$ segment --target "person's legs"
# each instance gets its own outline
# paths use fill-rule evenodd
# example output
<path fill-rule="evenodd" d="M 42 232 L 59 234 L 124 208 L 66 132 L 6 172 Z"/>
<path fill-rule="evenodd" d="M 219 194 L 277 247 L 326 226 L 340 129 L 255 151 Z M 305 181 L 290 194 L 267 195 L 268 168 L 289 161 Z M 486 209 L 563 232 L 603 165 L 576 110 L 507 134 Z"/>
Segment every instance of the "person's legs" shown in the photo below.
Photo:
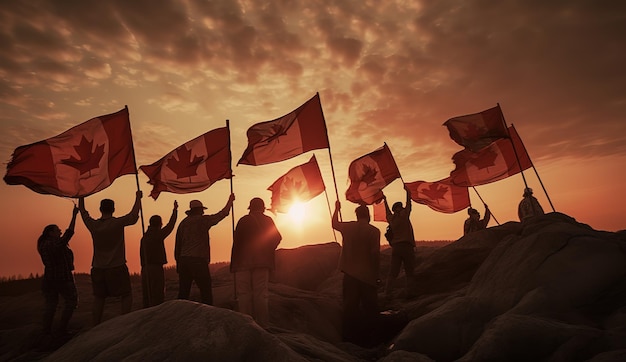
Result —
<path fill-rule="evenodd" d="M 129 272 L 126 264 L 121 266 L 112 268 L 105 269 L 105 278 L 109 294 L 108 295 L 121 297 L 120 304 L 120 312 L 122 315 L 130 312 L 132 308 L 132 291 Z"/>
<path fill-rule="evenodd" d="M 206 261 L 198 261 L 193 264 L 193 278 L 197 285 L 200 290 L 201 296 L 201 302 L 208 305 L 213 305 L 212 286 L 212 282 L 210 274 L 208 262 Z"/>
<path fill-rule="evenodd" d="M 389 297 L 393 288 L 393 284 L 395 280 L 398 276 L 401 268 L 402 260 L 400 253 L 397 246 L 392 246 L 392 251 L 390 267 L 389 272 L 387 278 L 385 289 L 385 296 Z"/>
<path fill-rule="evenodd" d="M 98 268 L 91 268 L 91 276 L 94 299 L 92 307 L 92 316 L 93 326 L 98 325 L 101 321 L 104 309 L 105 299 L 108 294 L 105 276 L 105 270 Z"/>
<path fill-rule="evenodd" d="M 121 296 L 121 310 L 120 314 L 122 315 L 126 314 L 130 312 L 132 308 L 132 293 L 129 293 L 129 294 Z"/>
<path fill-rule="evenodd" d="M 342 329 L 343 341 L 354 341 L 358 340 L 359 330 L 358 332 L 359 302 L 358 280 L 344 273 L 342 288 L 342 298 L 343 296 L 342 304 L 343 308 Z"/>
<path fill-rule="evenodd" d="M 101 323 L 105 302 L 105 297 L 95 296 L 94 295 L 94 299 L 92 309 L 92 315 L 93 325 L 95 326 Z"/>
<path fill-rule="evenodd" d="M 163 266 L 161 265 L 150 265 L 150 269 L 149 271 L 151 280 L 150 281 L 150 287 L 151 285 L 150 294 L 150 305 L 155 306 L 163 303 L 165 296 L 165 282 Z"/>
<path fill-rule="evenodd" d="M 189 265 L 189 263 L 185 261 L 178 261 L 177 268 L 178 273 L 179 277 L 179 288 L 178 299 L 183 299 L 188 300 L 190 294 L 192 282 L 193 280 Z"/>
<path fill-rule="evenodd" d="M 44 301 L 43 322 L 43 332 L 47 334 L 51 333 L 52 326 L 54 317 L 58 303 L 58 293 L 52 282 L 49 282 L 44 280 L 42 284 L 42 292 L 44 297 Z"/>
<path fill-rule="evenodd" d="M 73 280 L 67 281 L 59 285 L 59 289 L 60 293 L 64 299 L 64 308 L 62 313 L 60 322 L 59 331 L 62 334 L 67 333 L 67 327 L 72 316 L 78 304 L 78 294 L 76 286 Z"/>
<path fill-rule="evenodd" d="M 255 320 L 261 327 L 266 328 L 269 326 L 269 307 L 268 303 L 269 295 L 268 287 L 269 281 L 269 268 L 258 268 L 251 271 L 252 285 L 252 299 L 253 317 Z"/>
<path fill-rule="evenodd" d="M 238 312 L 252 316 L 253 311 L 252 308 L 252 274 L 250 270 L 244 271 L 239 271 L 235 273 L 236 283 L 236 289 L 238 305 Z"/>
<path fill-rule="evenodd" d="M 141 270 L 142 292 L 142 302 L 143 308 L 146 308 L 151 306 L 150 301 L 150 294 L 151 288 L 148 284 L 151 278 L 148 274 L 148 270 L 147 266 L 142 266 Z"/>

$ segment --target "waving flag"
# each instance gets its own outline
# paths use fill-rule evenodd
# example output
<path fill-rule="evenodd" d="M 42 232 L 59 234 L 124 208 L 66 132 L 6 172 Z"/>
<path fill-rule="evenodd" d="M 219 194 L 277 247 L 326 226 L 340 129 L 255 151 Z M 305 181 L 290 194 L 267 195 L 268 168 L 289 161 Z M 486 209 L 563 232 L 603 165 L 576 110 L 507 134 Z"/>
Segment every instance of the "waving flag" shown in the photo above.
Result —
<path fill-rule="evenodd" d="M 326 189 L 323 180 L 317 161 L 314 155 L 307 163 L 294 167 L 274 182 L 268 189 L 272 191 L 271 206 L 270 211 L 287 213 L 295 201 L 305 202 L 308 201 L 322 193 Z"/>
<path fill-rule="evenodd" d="M 396 179 L 401 177 L 394 159 L 386 143 L 384 146 L 376 150 L 353 161 L 349 167 L 349 173 L 350 185 L 346 193 L 346 197 L 349 201 L 360 204 L 372 204 L 381 200 L 383 196 L 382 189 Z"/>
<path fill-rule="evenodd" d="M 247 130 L 248 145 L 237 164 L 260 165 L 282 161 L 294 157 L 310 150 L 328 148 L 329 144 L 325 122 L 322 111 L 319 93 L 291 113 L 277 119 L 255 124 Z"/>
<path fill-rule="evenodd" d="M 509 126 L 510 139 L 501 139 L 495 142 L 478 152 L 472 152 L 466 149 L 456 153 L 453 158 L 456 168 L 450 173 L 450 177 L 454 185 L 467 187 L 481 185 L 497 181 L 516 174 L 531 167 L 532 163 L 518 134 L 513 126 Z M 519 165 L 516 158 L 515 150 L 519 159 Z"/>
<path fill-rule="evenodd" d="M 388 222 L 386 215 L 386 208 L 383 201 L 382 200 L 378 202 L 373 204 L 373 221 L 384 222 Z"/>
<path fill-rule="evenodd" d="M 118 112 L 93 118 L 68 130 L 57 136 L 28 145 L 16 148 L 8 165 L 4 181 L 10 185 L 23 185 L 38 193 L 69 197 L 79 197 L 91 195 L 109 186 L 117 177 L 127 174 L 136 174 L 128 109 L 124 108 Z"/>
<path fill-rule="evenodd" d="M 150 195 L 156 200 L 162 191 L 180 194 L 199 192 L 205 190 L 215 182 L 222 179 L 232 178 L 229 128 L 225 127 L 212 130 L 178 147 L 151 165 L 140 166 L 140 170 L 144 172 L 149 178 L 148 184 L 154 185 Z"/>
<path fill-rule="evenodd" d="M 448 120 L 443 124 L 448 128 L 451 138 L 457 143 L 474 152 L 479 151 L 493 142 L 499 139 L 509 137 L 506 129 L 502 112 L 499 106 L 488 109 L 482 112 L 456 117 Z"/>
<path fill-rule="evenodd" d="M 410 192 L 411 199 L 415 202 L 429 206 L 433 210 L 444 213 L 454 213 L 464 209 L 470 206 L 470 199 L 467 187 L 460 187 L 452 184 L 450 177 L 442 180 L 434 182 L 418 181 L 405 184 Z"/>

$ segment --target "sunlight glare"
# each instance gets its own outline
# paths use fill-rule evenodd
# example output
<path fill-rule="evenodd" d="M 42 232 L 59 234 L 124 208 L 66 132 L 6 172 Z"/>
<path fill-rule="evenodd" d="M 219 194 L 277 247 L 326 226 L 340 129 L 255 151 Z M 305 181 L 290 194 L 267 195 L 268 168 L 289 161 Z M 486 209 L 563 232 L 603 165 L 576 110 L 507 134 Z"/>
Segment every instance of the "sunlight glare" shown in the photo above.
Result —
<path fill-rule="evenodd" d="M 305 217 L 306 213 L 306 209 L 304 204 L 300 202 L 295 202 L 291 207 L 288 212 L 288 214 L 291 220 L 295 223 L 299 225 L 301 225 Z"/>

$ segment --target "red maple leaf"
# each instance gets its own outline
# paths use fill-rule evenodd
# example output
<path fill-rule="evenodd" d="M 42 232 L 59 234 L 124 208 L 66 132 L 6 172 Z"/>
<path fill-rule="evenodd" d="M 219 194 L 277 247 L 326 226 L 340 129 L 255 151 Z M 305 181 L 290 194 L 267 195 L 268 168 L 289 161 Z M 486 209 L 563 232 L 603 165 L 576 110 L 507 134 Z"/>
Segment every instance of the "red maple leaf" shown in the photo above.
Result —
<path fill-rule="evenodd" d="M 361 181 L 369 185 L 376 181 L 376 176 L 378 172 L 376 168 L 370 167 L 369 165 L 365 164 L 363 166 L 363 174 L 361 177 Z"/>
<path fill-rule="evenodd" d="M 98 145 L 92 153 L 93 144 L 93 140 L 89 142 L 83 134 L 79 145 L 73 147 L 77 153 L 79 158 L 72 156 L 66 159 L 61 160 L 61 163 L 65 164 L 78 170 L 81 175 L 99 167 L 100 160 L 104 154 L 104 144 Z"/>
<path fill-rule="evenodd" d="M 445 199 L 444 195 L 448 192 L 448 187 L 438 184 L 434 183 L 430 185 L 428 189 L 422 191 L 423 194 L 430 199 L 433 200 Z"/>
<path fill-rule="evenodd" d="M 281 190 L 281 198 L 287 200 L 291 200 L 295 199 L 300 195 L 304 193 L 305 189 L 303 182 L 300 180 L 296 181 L 291 177 L 286 177 L 282 185 Z"/>
<path fill-rule="evenodd" d="M 167 160 L 167 167 L 177 174 L 177 179 L 188 177 L 197 175 L 197 169 L 200 163 L 204 162 L 204 157 L 196 156 L 192 159 L 191 150 L 188 150 L 185 145 L 183 145 L 175 150 L 178 158 L 173 157 Z"/>
<path fill-rule="evenodd" d="M 476 166 L 479 169 L 484 169 L 495 165 L 495 161 L 499 153 L 494 152 L 490 149 L 485 149 L 479 153 L 479 157 L 476 157 L 469 160 L 469 162 Z"/>

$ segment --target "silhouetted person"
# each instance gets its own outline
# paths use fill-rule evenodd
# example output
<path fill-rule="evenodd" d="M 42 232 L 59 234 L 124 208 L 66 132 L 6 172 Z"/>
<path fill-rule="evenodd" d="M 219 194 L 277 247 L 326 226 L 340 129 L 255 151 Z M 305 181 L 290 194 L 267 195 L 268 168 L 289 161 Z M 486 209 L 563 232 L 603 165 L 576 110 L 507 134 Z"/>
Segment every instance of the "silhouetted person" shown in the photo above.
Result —
<path fill-rule="evenodd" d="M 405 266 L 407 298 L 413 295 L 413 283 L 415 263 L 415 241 L 413 228 L 410 219 L 410 215 L 412 208 L 409 188 L 405 186 L 406 194 L 406 205 L 404 208 L 401 202 L 394 203 L 392 209 L 390 210 L 385 196 L 384 201 L 386 212 L 386 217 L 393 234 L 393 238 L 389 243 L 392 249 L 392 255 L 389 273 L 387 279 L 385 289 L 385 297 L 390 299 L 393 288 L 393 284 L 399 274 L 401 267 Z"/>
<path fill-rule="evenodd" d="M 240 218 L 235 229 L 230 268 L 235 274 L 236 286 L 236 297 L 238 301 L 238 311 L 250 315 L 262 327 L 267 328 L 269 324 L 269 309 L 268 304 L 269 294 L 268 287 L 270 271 L 275 268 L 275 251 L 282 238 L 272 218 L 264 214 L 265 208 L 264 200 L 257 198 L 252 198 L 249 205 L 249 214 Z"/>
<path fill-rule="evenodd" d="M 339 268 L 344 274 L 342 290 L 343 298 L 343 339 L 360 344 L 367 341 L 378 315 L 377 288 L 379 269 L 380 243 L 380 230 L 371 224 L 369 210 L 365 205 L 358 206 L 355 210 L 357 221 L 345 222 L 340 222 L 338 214 L 341 207 L 340 201 L 336 201 L 335 209 L 332 219 L 332 227 L 342 234 L 342 249 Z"/>
<path fill-rule="evenodd" d="M 167 264 L 167 258 L 164 243 L 165 239 L 173 231 L 177 218 L 177 214 L 178 202 L 174 201 L 172 213 L 166 226 L 162 228 L 162 218 L 158 215 L 153 215 L 149 220 L 149 225 L 141 240 L 140 250 L 143 299 L 143 304 L 144 308 L 154 306 L 163 303 L 165 294 L 165 281 L 163 265 Z"/>
<path fill-rule="evenodd" d="M 42 283 L 42 290 L 45 301 L 43 320 L 43 331 L 47 334 L 51 334 L 54 317 L 58 303 L 59 295 L 64 299 L 64 307 L 61 316 L 58 332 L 59 336 L 66 336 L 68 332 L 67 328 L 70 319 L 78 303 L 78 295 L 73 275 L 74 265 L 74 255 L 68 244 L 74 233 L 75 224 L 78 208 L 74 207 L 70 224 L 63 235 L 60 228 L 54 224 L 46 226 L 37 242 L 37 249 L 44 265 L 44 273 Z"/>
<path fill-rule="evenodd" d="M 179 278 L 179 290 L 178 299 L 189 299 L 191 286 L 194 281 L 200 290 L 202 303 L 212 305 L 213 303 L 211 274 L 209 270 L 210 256 L 210 242 L 209 231 L 211 227 L 217 224 L 228 215 L 232 206 L 235 197 L 232 193 L 222 211 L 212 215 L 204 215 L 205 208 L 200 200 L 190 200 L 190 209 L 186 211 L 187 217 L 181 221 L 177 229 L 175 245 L 175 256 Z"/>
<path fill-rule="evenodd" d="M 93 252 L 91 276 L 94 298 L 92 314 L 94 326 L 99 324 L 102 320 L 106 297 L 120 297 L 121 314 L 125 314 L 131 311 L 132 305 L 132 292 L 129 272 L 126 264 L 124 227 L 135 224 L 138 220 L 142 195 L 142 191 L 137 191 L 134 205 L 129 213 L 120 217 L 114 217 L 115 205 L 114 201 L 110 199 L 102 199 L 100 205 L 101 218 L 93 219 L 86 210 L 83 196 L 79 200 L 79 209 L 84 223 L 92 236 L 93 246 Z"/>
<path fill-rule="evenodd" d="M 520 203 L 518 207 L 518 214 L 520 221 L 523 221 L 534 216 L 543 215 L 544 211 L 538 201 L 533 195 L 533 190 L 530 188 L 525 188 L 523 194 L 523 198 Z"/>
<path fill-rule="evenodd" d="M 475 209 L 470 207 L 468 210 L 469 217 L 465 220 L 464 225 L 464 235 L 477 231 L 481 230 L 486 229 L 491 217 L 491 213 L 487 205 L 485 203 L 485 215 L 483 219 L 480 219 L 480 213 Z"/>

